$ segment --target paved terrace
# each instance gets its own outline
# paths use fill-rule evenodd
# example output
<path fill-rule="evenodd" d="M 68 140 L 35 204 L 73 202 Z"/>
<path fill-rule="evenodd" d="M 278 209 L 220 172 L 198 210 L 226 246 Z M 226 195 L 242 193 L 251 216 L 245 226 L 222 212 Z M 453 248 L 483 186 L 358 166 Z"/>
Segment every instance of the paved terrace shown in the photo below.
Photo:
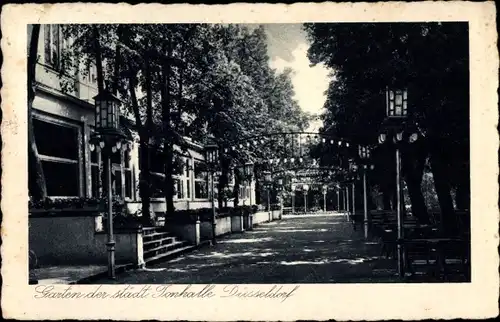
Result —
<path fill-rule="evenodd" d="M 118 275 L 117 281 L 99 280 L 94 283 L 148 284 L 178 283 L 182 284 L 199 283 L 207 284 L 214 283 L 325 283 L 376 282 L 397 282 L 395 261 L 380 257 L 380 246 L 373 242 L 365 242 L 362 231 L 354 231 L 352 225 L 348 223 L 343 215 L 335 214 L 318 214 L 316 215 L 297 215 L 285 216 L 282 221 L 263 224 L 242 234 L 233 234 L 219 240 L 217 245 L 203 248 L 170 261 L 157 264 L 145 269 L 131 271 Z"/>

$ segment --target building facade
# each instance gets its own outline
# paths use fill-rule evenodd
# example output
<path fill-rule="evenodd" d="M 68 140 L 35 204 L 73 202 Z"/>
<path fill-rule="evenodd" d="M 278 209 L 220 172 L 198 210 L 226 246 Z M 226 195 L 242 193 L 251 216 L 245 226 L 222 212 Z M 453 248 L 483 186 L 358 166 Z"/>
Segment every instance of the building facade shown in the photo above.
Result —
<path fill-rule="evenodd" d="M 99 178 L 101 159 L 100 153 L 89 148 L 89 140 L 94 128 L 94 114 L 95 108 L 93 98 L 97 93 L 97 74 L 95 66 L 89 66 L 88 75 L 77 73 L 73 75 L 61 74 L 61 58 L 64 48 L 71 42 L 64 39 L 59 25 L 42 25 L 38 45 L 38 62 L 36 68 L 37 91 L 33 106 L 33 123 L 36 142 L 46 181 L 48 196 L 52 198 L 72 198 L 81 197 L 90 198 L 99 196 Z M 174 177 L 176 193 L 174 199 L 175 209 L 189 209 L 210 207 L 210 188 L 209 175 L 205 169 L 203 147 L 194 140 L 187 138 L 189 148 L 187 154 L 181 154 L 180 149 L 176 148 L 185 165 L 180 173 Z M 133 212 L 140 208 L 140 198 L 138 184 L 140 172 L 138 143 L 130 142 L 130 149 L 114 154 L 112 158 L 113 186 L 113 193 L 126 201 L 129 211 Z M 160 152 L 152 154 L 152 182 L 153 188 L 152 209 L 156 212 L 166 211 L 164 196 L 162 191 L 164 174 L 157 161 L 161 156 Z M 240 204 L 249 204 L 250 199 L 255 201 L 255 183 L 240 188 Z M 137 138 L 137 134 L 130 130 L 131 137 Z"/>

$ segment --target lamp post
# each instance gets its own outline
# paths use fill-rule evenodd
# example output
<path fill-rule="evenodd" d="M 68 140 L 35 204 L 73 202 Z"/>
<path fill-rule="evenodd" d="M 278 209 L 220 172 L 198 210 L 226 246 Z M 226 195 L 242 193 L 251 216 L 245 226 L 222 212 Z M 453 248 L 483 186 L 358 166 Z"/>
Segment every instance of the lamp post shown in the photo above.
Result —
<path fill-rule="evenodd" d="M 386 118 L 383 125 L 385 130 L 379 134 L 379 143 L 382 144 L 386 142 L 388 137 L 392 137 L 392 141 L 395 145 L 396 169 L 397 212 L 398 238 L 397 248 L 398 254 L 398 273 L 402 278 L 404 275 L 405 262 L 403 244 L 404 233 L 403 228 L 403 198 L 402 194 L 400 145 L 406 140 L 410 143 L 415 142 L 418 138 L 418 133 L 408 133 L 408 128 L 406 122 L 408 114 L 407 89 L 392 89 L 386 88 Z"/>
<path fill-rule="evenodd" d="M 264 180 L 264 184 L 266 188 L 267 194 L 267 210 L 268 212 L 271 211 L 270 206 L 270 187 L 272 179 L 271 172 L 269 171 L 265 171 L 263 172 Z"/>
<path fill-rule="evenodd" d="M 212 245 L 216 245 L 216 224 L 217 226 L 216 219 L 215 198 L 215 194 L 214 175 L 216 171 L 218 162 L 218 146 L 213 144 L 205 146 L 205 160 L 209 170 L 211 179 L 211 197 L 212 219 Z"/>
<path fill-rule="evenodd" d="M 309 185 L 305 184 L 303 185 L 304 197 L 304 212 L 307 213 L 307 193 L 309 189 Z"/>
<path fill-rule="evenodd" d="M 108 277 L 115 280 L 115 244 L 113 228 L 113 206 L 111 166 L 110 158 L 113 153 L 120 152 L 120 149 L 127 150 L 127 145 L 126 138 L 120 128 L 120 113 L 121 101 L 109 91 L 104 90 L 94 97 L 95 105 L 95 133 L 91 136 L 89 147 L 92 152 L 95 149 L 103 154 L 104 164 L 104 170 L 106 174 L 107 212 L 107 241 L 106 245 L 108 254 Z"/>
<path fill-rule="evenodd" d="M 292 213 L 293 215 L 295 211 L 294 207 L 295 209 L 295 196 L 296 186 L 293 182 L 291 185 L 291 189 L 292 195 L 291 194 L 292 204 Z"/>
<path fill-rule="evenodd" d="M 345 212 L 346 216 L 348 215 L 347 211 L 346 196 L 346 192 L 344 188 L 342 186 L 342 192 L 341 190 L 343 197 L 342 195 L 343 211 Z"/>
<path fill-rule="evenodd" d="M 356 210 L 355 203 L 355 179 L 358 168 L 357 164 L 351 159 L 349 164 L 350 170 L 353 175 L 351 178 L 352 192 L 352 213 L 354 217 L 355 215 L 355 208 Z"/>
<path fill-rule="evenodd" d="M 243 166 L 243 170 L 245 181 L 247 182 L 250 189 L 249 194 L 250 210 L 248 218 L 248 225 L 247 223 L 248 230 L 252 230 L 253 228 L 253 221 L 252 200 L 252 186 L 251 188 L 252 177 L 254 166 L 255 165 L 251 162 L 246 162 Z"/>
<path fill-rule="evenodd" d="M 363 165 L 363 194 L 364 216 L 363 222 L 364 226 L 364 236 L 366 240 L 368 237 L 369 222 L 369 218 L 367 202 L 367 191 L 366 176 L 368 168 L 367 161 L 369 159 L 370 155 L 370 151 L 368 147 L 364 146 L 359 146 L 359 155 L 362 161 Z"/>
<path fill-rule="evenodd" d="M 250 192 L 249 196 L 250 206 L 252 206 L 252 190 L 251 183 L 252 185 L 252 180 L 254 165 L 252 162 L 248 162 L 244 164 L 244 173 L 246 181 L 247 181 L 250 188 Z"/>
<path fill-rule="evenodd" d="M 336 190 L 337 200 L 337 210 L 339 213 L 341 208 L 340 205 L 340 191 L 338 186 Z"/>
<path fill-rule="evenodd" d="M 355 204 L 355 179 L 353 179 L 352 182 L 352 211 L 353 217 L 354 219 L 356 215 L 355 213 L 356 209 Z"/>
<path fill-rule="evenodd" d="M 279 194 L 280 206 L 280 219 L 282 218 L 283 208 L 283 187 L 284 187 L 283 183 L 283 179 L 279 178 L 277 184 L 277 189 Z"/>
<path fill-rule="evenodd" d="M 324 211 L 326 214 L 326 196 L 328 187 L 327 185 L 323 185 L 322 188 L 323 188 L 322 193 L 323 191 L 323 197 Z"/>
<path fill-rule="evenodd" d="M 345 199 L 346 209 L 348 220 L 350 220 L 350 214 L 349 193 L 349 188 L 347 183 L 346 181 L 345 190 Z"/>

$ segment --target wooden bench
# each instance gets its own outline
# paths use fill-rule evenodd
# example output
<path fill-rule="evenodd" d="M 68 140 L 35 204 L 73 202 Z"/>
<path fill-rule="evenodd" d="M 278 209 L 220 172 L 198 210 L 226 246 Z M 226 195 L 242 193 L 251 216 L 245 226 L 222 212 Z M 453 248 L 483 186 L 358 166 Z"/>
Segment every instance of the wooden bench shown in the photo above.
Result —
<path fill-rule="evenodd" d="M 403 239 L 402 242 L 404 246 L 405 262 L 405 266 L 407 271 L 412 274 L 422 273 L 426 275 L 430 275 L 439 279 L 447 279 L 451 276 L 456 275 L 464 275 L 467 279 L 470 275 L 470 269 L 469 250 L 470 244 L 467 240 L 458 238 L 425 238 L 423 239 Z"/>

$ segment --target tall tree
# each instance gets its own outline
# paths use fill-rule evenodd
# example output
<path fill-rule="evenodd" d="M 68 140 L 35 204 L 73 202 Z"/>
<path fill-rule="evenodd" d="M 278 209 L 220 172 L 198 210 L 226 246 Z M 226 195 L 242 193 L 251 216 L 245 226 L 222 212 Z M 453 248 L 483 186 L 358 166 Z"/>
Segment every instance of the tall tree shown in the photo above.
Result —
<path fill-rule="evenodd" d="M 28 156 L 29 190 L 31 197 L 35 200 L 40 200 L 47 197 L 47 189 L 42 164 L 39 157 L 33 125 L 33 103 L 36 93 L 36 66 L 38 58 L 38 46 L 40 30 L 40 24 L 28 25 L 28 61 L 27 71 L 28 107 Z"/>
<path fill-rule="evenodd" d="M 454 160 L 467 169 L 468 161 L 468 43 L 467 25 L 458 23 L 386 23 L 382 24 L 306 24 L 305 28 L 311 41 L 309 56 L 312 63 L 324 63 L 335 71 L 328 92 L 328 98 L 325 106 L 328 111 L 325 115 L 325 132 L 341 134 L 363 144 L 374 144 L 384 113 L 384 86 L 408 86 L 410 106 L 413 110 L 413 120 L 427 136 L 410 150 L 405 150 L 403 158 L 403 172 L 408 186 L 414 214 L 424 221 L 428 220 L 421 190 L 421 180 L 426 159 L 429 155 L 442 213 L 443 222 L 453 224 L 453 206 L 450 192 L 453 176 L 462 178 L 457 185 L 468 187 L 468 174 L 451 165 L 449 155 L 454 155 Z M 378 163 L 391 167 L 388 153 L 380 153 Z M 394 190 L 388 186 L 384 190 Z"/>

